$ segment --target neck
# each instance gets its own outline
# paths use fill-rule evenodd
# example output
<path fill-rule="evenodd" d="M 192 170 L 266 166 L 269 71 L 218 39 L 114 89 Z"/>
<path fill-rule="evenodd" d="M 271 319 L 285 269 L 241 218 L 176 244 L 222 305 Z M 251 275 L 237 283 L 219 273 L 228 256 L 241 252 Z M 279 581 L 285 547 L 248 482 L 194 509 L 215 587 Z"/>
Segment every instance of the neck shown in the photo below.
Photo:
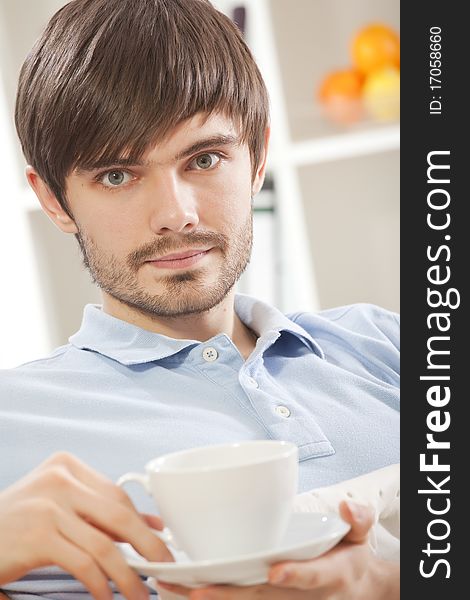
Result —
<path fill-rule="evenodd" d="M 232 341 L 245 360 L 250 355 L 256 344 L 257 335 L 240 320 L 234 309 L 234 299 L 235 293 L 233 289 L 218 305 L 203 313 L 196 314 L 182 315 L 175 317 L 165 317 L 149 315 L 120 301 L 103 291 L 103 312 L 146 330 L 176 339 L 189 339 L 204 342 L 219 334 L 226 334 Z"/>

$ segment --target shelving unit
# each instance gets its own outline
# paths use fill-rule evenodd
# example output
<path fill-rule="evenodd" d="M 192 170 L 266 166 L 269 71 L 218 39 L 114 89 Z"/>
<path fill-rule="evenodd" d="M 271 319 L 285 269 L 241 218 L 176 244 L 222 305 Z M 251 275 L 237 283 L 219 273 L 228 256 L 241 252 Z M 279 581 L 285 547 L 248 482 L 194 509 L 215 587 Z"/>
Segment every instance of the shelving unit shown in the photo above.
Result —
<path fill-rule="evenodd" d="M 399 30 L 399 0 L 356 0 L 353 4 L 342 0 L 296 0 L 295 4 L 287 0 L 215 0 L 215 5 L 232 17 L 235 7 L 243 5 L 246 11 L 245 37 L 259 65 L 269 91 L 271 100 L 272 129 L 268 168 L 273 180 L 276 197 L 277 218 L 280 224 L 278 245 L 279 257 L 280 294 L 276 301 L 284 311 L 311 310 L 358 301 L 374 302 L 399 311 L 399 205 L 398 174 L 400 135 L 399 123 L 362 122 L 350 127 L 334 126 L 322 117 L 320 108 L 315 102 L 315 87 L 324 73 L 330 69 L 342 67 L 348 60 L 348 43 L 354 30 L 371 21 L 384 21 Z M 314 242 L 313 229 L 330 230 L 333 237 L 336 223 L 317 197 L 313 198 L 311 192 L 314 186 L 313 173 L 320 182 L 324 172 L 330 172 L 331 185 L 324 181 L 325 190 L 318 192 L 326 197 L 343 171 L 349 171 L 352 165 L 361 175 L 348 191 L 352 202 L 362 205 L 363 214 L 352 214 L 349 206 L 342 207 L 340 202 L 336 202 L 337 214 L 347 214 L 357 233 L 354 243 L 342 246 L 342 240 L 338 238 L 335 249 L 329 246 L 326 253 Z M 388 181 L 387 189 L 381 189 L 377 180 L 375 186 L 366 185 L 377 173 L 367 176 L 367 166 L 373 163 L 382 171 L 382 177 Z M 336 279 L 351 280 L 351 258 L 356 259 L 353 269 L 359 279 L 338 287 Z M 372 218 L 381 205 L 383 217 Z M 380 267 L 387 273 L 388 279 L 380 276 Z M 376 228 L 374 236 L 369 235 L 368 227 Z M 335 253 L 346 256 L 342 262 Z M 364 195 L 370 199 L 368 204 L 363 202 Z"/>

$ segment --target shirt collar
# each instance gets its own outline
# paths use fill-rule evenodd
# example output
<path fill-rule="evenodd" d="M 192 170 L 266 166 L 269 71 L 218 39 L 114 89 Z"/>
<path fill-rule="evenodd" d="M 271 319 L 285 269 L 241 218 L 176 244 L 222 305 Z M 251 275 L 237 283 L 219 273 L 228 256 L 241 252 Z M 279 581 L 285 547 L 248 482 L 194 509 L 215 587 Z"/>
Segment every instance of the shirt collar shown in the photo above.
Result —
<path fill-rule="evenodd" d="M 112 316 L 102 311 L 100 305 L 89 304 L 85 306 L 82 323 L 79 331 L 70 337 L 69 342 L 76 348 L 94 351 L 126 365 L 140 364 L 163 359 L 176 354 L 182 350 L 203 343 L 197 340 L 176 339 L 146 330 Z M 275 308 L 261 301 L 243 294 L 236 294 L 235 299 L 235 310 L 242 322 L 259 335 L 258 346 L 263 346 L 263 339 L 272 343 L 284 332 L 291 334 L 308 347 L 320 357 L 325 358 L 322 349 L 305 330 Z M 273 339 L 273 333 L 277 334 Z"/>

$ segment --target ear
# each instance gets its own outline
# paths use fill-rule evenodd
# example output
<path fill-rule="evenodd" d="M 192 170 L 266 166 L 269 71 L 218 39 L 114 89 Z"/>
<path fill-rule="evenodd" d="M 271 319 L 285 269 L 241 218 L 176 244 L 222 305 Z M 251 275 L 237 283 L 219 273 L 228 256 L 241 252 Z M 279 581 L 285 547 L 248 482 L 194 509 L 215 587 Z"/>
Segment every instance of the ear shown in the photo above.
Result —
<path fill-rule="evenodd" d="M 43 210 L 55 225 L 62 231 L 66 233 L 79 233 L 75 223 L 62 207 L 56 197 L 34 169 L 33 167 L 28 165 L 26 168 L 25 173 L 29 184 L 35 193 L 40 203 Z"/>
<path fill-rule="evenodd" d="M 265 141 L 263 151 L 258 169 L 253 183 L 252 190 L 252 196 L 256 195 L 261 189 L 265 178 L 265 175 L 267 160 L 268 149 L 270 136 L 270 127 L 267 127 L 265 131 Z"/>

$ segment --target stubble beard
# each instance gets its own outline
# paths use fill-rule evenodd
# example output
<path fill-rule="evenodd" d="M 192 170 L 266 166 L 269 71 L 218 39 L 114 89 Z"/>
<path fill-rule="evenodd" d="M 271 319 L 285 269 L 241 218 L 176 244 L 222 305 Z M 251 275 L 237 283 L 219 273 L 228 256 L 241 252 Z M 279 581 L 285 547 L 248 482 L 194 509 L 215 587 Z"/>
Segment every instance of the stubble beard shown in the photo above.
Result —
<path fill-rule="evenodd" d="M 76 237 L 82 252 L 83 262 L 96 285 L 111 296 L 119 301 L 151 318 L 175 318 L 207 312 L 222 302 L 242 275 L 250 261 L 253 239 L 253 214 L 251 210 L 246 221 L 230 238 L 224 234 L 206 231 L 193 232 L 177 238 L 171 237 L 160 237 L 134 251 L 123 261 L 105 253 L 95 243 L 80 227 Z M 145 260 L 192 247 L 211 247 L 215 249 L 211 251 L 221 253 L 220 270 L 214 282 L 207 267 L 202 267 L 160 276 L 158 280 L 162 291 L 156 294 L 149 292 L 138 282 L 138 271 L 143 268 Z"/>

